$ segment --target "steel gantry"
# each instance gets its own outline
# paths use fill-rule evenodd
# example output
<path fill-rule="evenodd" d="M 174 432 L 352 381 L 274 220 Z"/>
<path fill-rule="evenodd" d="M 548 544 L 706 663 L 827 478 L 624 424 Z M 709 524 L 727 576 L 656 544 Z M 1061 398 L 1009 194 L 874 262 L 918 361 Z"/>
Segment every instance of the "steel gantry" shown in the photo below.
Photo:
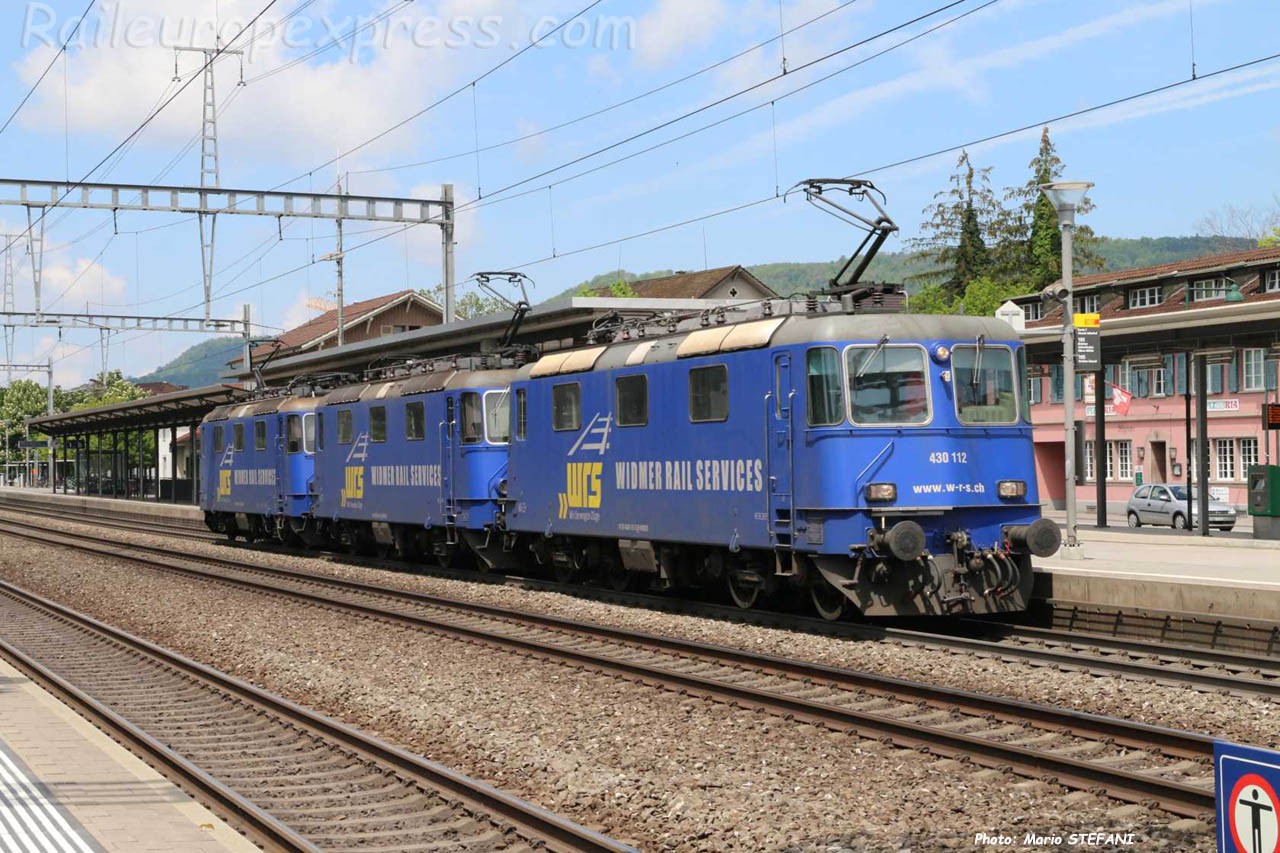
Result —
<path fill-rule="evenodd" d="M 441 199 L 417 199 L 361 195 L 176 186 L 80 183 L 10 179 L 0 179 L 0 205 L 25 207 L 31 224 L 26 234 L 33 259 L 36 317 L 43 316 L 40 298 L 40 274 L 45 213 L 54 207 L 123 212 L 146 212 L 273 217 L 279 222 L 285 218 L 328 220 L 340 225 L 347 221 L 381 222 L 407 225 L 428 224 L 440 226 L 442 237 L 446 324 L 454 321 L 454 254 L 455 208 L 452 185 L 444 185 Z M 211 283 L 205 279 L 205 319 L 209 321 L 212 301 Z M 345 301 L 341 291 L 336 298 L 340 306 Z M 340 246 L 336 257 L 345 257 Z"/>

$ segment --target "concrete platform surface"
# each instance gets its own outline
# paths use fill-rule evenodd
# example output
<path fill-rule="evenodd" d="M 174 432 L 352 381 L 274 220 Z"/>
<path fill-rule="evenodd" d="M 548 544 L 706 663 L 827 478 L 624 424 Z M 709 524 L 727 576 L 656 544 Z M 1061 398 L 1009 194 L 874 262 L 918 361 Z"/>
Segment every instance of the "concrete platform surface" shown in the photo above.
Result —
<path fill-rule="evenodd" d="M 158 503 L 153 500 L 103 498 L 70 494 L 54 493 L 47 489 L 0 488 L 0 506 L 8 502 L 38 503 L 42 505 L 71 507 L 79 511 L 89 511 L 102 510 L 117 514 L 126 514 L 136 518 L 167 522 L 172 521 L 203 523 L 203 514 L 198 507 L 187 503 L 176 504 L 168 503 Z"/>
<path fill-rule="evenodd" d="M 6 662 L 0 660 L 0 850 L 81 853 L 188 851 L 195 853 L 250 853 L 258 848 L 171 783 Z"/>

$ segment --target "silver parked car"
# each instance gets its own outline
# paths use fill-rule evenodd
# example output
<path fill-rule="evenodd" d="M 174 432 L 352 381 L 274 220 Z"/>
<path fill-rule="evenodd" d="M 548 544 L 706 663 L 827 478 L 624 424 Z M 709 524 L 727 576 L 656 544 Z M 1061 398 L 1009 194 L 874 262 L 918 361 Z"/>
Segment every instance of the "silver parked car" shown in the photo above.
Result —
<path fill-rule="evenodd" d="M 1170 484 L 1148 484 L 1136 489 L 1127 503 L 1126 512 L 1129 527 L 1137 528 L 1145 524 L 1168 525 L 1178 529 L 1187 529 L 1187 490 L 1184 485 Z M 1230 505 L 1211 498 L 1209 502 L 1209 528 L 1230 531 L 1234 528 L 1237 518 L 1237 511 Z M 1192 526 L 1198 526 L 1198 493 L 1193 491 L 1191 518 Z"/>

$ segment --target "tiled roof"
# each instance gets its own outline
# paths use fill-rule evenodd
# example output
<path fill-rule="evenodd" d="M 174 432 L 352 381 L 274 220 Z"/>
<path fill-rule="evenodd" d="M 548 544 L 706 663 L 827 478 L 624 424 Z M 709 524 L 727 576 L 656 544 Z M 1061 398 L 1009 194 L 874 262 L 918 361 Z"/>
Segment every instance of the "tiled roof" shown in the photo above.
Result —
<path fill-rule="evenodd" d="M 1127 270 L 1105 272 L 1076 277 L 1072 285 L 1077 289 L 1100 285 L 1133 283 L 1177 276 L 1188 276 L 1219 269 L 1280 260 L 1280 247 L 1270 247 L 1206 256 L 1159 265 Z"/>
<path fill-rule="evenodd" d="M 680 273 L 665 277 L 633 282 L 631 286 L 639 297 L 676 299 L 687 298 L 695 299 L 703 297 L 718 285 L 736 273 L 748 279 L 768 294 L 774 292 L 741 265 L 734 265 L 698 272 Z M 595 295 L 607 297 L 612 295 L 611 288 L 605 287 L 594 290 Z"/>
<path fill-rule="evenodd" d="M 294 350 L 307 344 L 335 333 L 337 329 L 337 312 L 336 308 L 322 314 L 299 326 L 284 332 L 275 338 L 282 344 L 281 354 Z M 355 303 L 346 305 L 344 320 L 348 328 L 408 297 L 416 295 L 416 290 L 402 290 L 397 292 Z M 259 346 L 252 353 L 255 362 L 278 349 L 274 344 Z M 239 364 L 242 359 L 238 359 L 234 364 Z"/>

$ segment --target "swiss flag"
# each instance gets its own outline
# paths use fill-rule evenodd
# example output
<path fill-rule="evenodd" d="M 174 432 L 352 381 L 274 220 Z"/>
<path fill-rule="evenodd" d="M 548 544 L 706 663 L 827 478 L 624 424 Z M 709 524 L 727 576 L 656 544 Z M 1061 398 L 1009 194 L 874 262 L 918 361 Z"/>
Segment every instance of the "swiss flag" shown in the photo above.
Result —
<path fill-rule="evenodd" d="M 1133 394 L 1118 386 L 1112 385 L 1114 406 L 1116 413 L 1122 416 L 1126 416 L 1129 412 Z"/>

